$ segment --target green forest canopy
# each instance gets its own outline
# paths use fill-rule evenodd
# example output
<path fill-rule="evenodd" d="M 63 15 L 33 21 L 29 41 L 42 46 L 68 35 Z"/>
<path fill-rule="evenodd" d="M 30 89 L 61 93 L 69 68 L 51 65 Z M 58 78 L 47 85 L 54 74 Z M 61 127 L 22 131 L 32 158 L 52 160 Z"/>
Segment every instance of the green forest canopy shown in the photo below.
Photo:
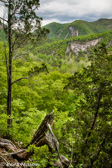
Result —
<path fill-rule="evenodd" d="M 71 161 L 71 152 L 73 149 L 72 166 L 74 165 L 78 168 L 86 167 L 101 168 L 101 167 L 110 168 L 112 164 L 111 154 L 112 154 L 112 105 L 112 62 L 111 37 L 112 32 L 108 32 L 103 34 L 97 34 L 75 38 L 75 40 L 87 41 L 91 39 L 103 36 L 104 40 L 96 47 L 89 52 L 89 60 L 83 62 L 83 65 L 81 62 L 73 61 L 73 65 L 69 60 L 64 58 L 64 53 L 68 42 L 74 40 L 74 37 L 66 41 L 44 42 L 34 51 L 23 57 L 13 60 L 13 82 L 19 78 L 27 78 L 13 84 L 12 93 L 12 108 L 13 128 L 10 132 L 11 137 L 16 141 L 22 141 L 24 145 L 28 144 L 34 132 L 40 124 L 45 115 L 54 110 L 55 119 L 54 122 L 54 130 L 60 142 L 60 153 L 64 153 L 67 158 Z M 6 68 L 5 55 L 3 49 L 4 42 L 0 42 L 0 78 L 1 76 L 0 85 L 0 136 L 7 137 L 8 132 L 6 123 L 7 119 L 6 110 L 7 88 Z M 34 159 L 38 163 L 40 168 L 46 167 L 48 160 L 49 153 L 46 147 L 36 149 Z M 43 67 L 44 63 L 46 63 L 47 68 L 44 73 L 43 70 L 40 74 L 37 69 Z M 52 51 L 52 47 L 56 52 L 56 56 L 46 56 Z M 61 43 L 63 47 L 59 48 Z M 61 59 L 58 58 L 60 53 Z M 101 44 L 105 41 L 105 43 Z"/>

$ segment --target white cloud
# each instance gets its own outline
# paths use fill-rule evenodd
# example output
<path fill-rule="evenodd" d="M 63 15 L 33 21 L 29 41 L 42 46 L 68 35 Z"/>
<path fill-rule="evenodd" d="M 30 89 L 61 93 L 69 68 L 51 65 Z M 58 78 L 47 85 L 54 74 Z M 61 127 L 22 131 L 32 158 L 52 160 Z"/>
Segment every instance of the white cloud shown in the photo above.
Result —
<path fill-rule="evenodd" d="M 6 19 L 7 17 L 7 11 L 2 2 L 0 2 L 0 17 Z"/>
<path fill-rule="evenodd" d="M 63 23 L 70 23 L 75 20 L 63 21 L 61 21 L 58 19 L 53 18 L 55 19 L 50 19 L 46 20 L 48 19 L 42 21 L 42 26 L 46 25 L 53 22 L 61 23 L 65 24 Z"/>
<path fill-rule="evenodd" d="M 96 20 L 102 17 L 112 18 L 112 8 L 111 10 L 112 4 L 112 0 L 40 0 L 40 7 L 38 13 L 37 11 L 37 15 L 39 12 L 39 16 L 42 16 L 45 23 L 45 19 L 47 23 L 50 22 L 52 20 L 57 20 L 60 22 L 66 22 L 70 20 L 80 19 L 84 19 L 89 21 Z"/>
<path fill-rule="evenodd" d="M 3 17 L 4 13 L 4 11 L 3 6 L 0 6 L 0 17 Z"/>
<path fill-rule="evenodd" d="M 100 18 L 112 18 L 112 0 L 40 0 L 40 6 L 38 11 L 37 9 L 37 15 L 43 18 L 43 25 L 47 24 L 51 22 L 55 22 L 64 23 L 73 21 L 77 19 L 87 20 L 88 21 L 92 21 L 96 20 Z M 4 13 L 3 12 L 3 7 L 1 1 L 0 4 L 0 16 L 2 17 Z"/>
<path fill-rule="evenodd" d="M 53 18 L 55 19 L 51 19 L 47 20 L 47 19 L 42 21 L 42 26 L 43 26 L 52 22 L 58 22 L 59 24 L 60 20 Z"/>

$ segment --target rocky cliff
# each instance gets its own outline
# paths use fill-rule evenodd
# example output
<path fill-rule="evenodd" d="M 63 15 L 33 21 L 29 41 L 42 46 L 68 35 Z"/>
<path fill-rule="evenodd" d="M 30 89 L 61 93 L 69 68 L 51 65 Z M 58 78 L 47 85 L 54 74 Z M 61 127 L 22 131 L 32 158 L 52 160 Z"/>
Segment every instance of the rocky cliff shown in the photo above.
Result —
<path fill-rule="evenodd" d="M 99 42 L 101 39 L 102 38 L 97 38 L 99 39 L 90 40 L 92 41 L 82 42 L 72 42 L 68 45 L 66 50 L 66 54 L 69 53 L 73 52 L 75 55 L 79 55 L 78 54 L 81 50 L 83 52 L 88 50 L 86 49 L 93 47 L 91 46 L 96 46 Z"/>
<path fill-rule="evenodd" d="M 63 24 L 57 23 L 51 23 L 45 26 L 44 27 L 49 29 L 50 31 L 49 35 L 48 36 L 48 37 L 53 39 L 60 40 L 67 39 L 75 36 L 75 37 L 77 36 L 90 34 L 97 33 L 101 33 L 112 30 L 112 19 L 100 19 L 98 20 L 93 22 L 89 22 L 82 20 L 75 20 L 74 22 L 70 23 Z"/>

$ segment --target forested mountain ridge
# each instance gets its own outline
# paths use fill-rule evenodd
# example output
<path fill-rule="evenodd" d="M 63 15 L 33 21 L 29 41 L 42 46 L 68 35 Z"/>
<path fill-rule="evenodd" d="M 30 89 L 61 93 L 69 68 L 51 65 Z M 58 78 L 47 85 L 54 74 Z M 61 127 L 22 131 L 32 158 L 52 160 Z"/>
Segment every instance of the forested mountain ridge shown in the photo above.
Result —
<path fill-rule="evenodd" d="M 107 31 L 112 30 L 112 19 L 102 19 L 104 18 L 100 19 L 96 21 L 92 22 L 88 22 L 83 20 L 77 20 L 71 23 L 61 24 L 60 23 L 56 23 L 54 22 L 44 26 L 44 27 L 49 29 L 50 31 L 49 36 L 48 34 L 48 38 L 56 39 L 57 40 L 61 40 L 76 36 L 91 34 L 96 33 L 102 33 Z"/>
<path fill-rule="evenodd" d="M 111 46 L 112 32 L 112 31 L 108 31 L 110 32 L 101 33 L 86 35 L 81 35 L 83 36 L 68 38 L 70 39 L 61 40 L 55 41 L 57 40 L 51 41 L 47 41 L 41 45 L 39 46 L 33 51 L 34 55 L 37 55 L 36 53 L 38 53 L 38 56 L 41 54 L 43 54 L 47 56 L 47 57 L 52 56 L 53 56 L 58 59 L 64 59 L 68 58 L 68 60 L 72 58 L 74 58 L 76 60 L 80 57 L 84 57 L 85 54 L 87 56 L 89 51 L 94 47 L 100 43 L 104 42 L 106 45 Z"/>

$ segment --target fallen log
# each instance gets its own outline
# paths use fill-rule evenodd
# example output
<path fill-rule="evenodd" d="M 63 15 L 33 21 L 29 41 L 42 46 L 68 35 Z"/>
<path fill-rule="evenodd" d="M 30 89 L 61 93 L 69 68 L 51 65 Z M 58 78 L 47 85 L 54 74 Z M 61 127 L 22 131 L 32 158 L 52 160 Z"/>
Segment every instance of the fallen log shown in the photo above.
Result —
<path fill-rule="evenodd" d="M 2 139 L 1 137 L 0 142 L 0 147 L 3 148 L 4 148 L 9 151 L 9 150 L 13 152 L 17 149 L 15 145 L 10 141 L 6 139 Z"/>
<path fill-rule="evenodd" d="M 58 160 L 54 162 L 54 167 L 67 168 L 69 165 L 69 160 L 65 157 L 61 155 L 60 157 L 59 148 L 59 143 L 52 130 L 51 126 L 53 122 L 54 119 L 53 112 L 51 113 L 46 115 L 44 119 L 35 133 L 31 141 L 26 147 L 25 149 L 17 151 L 15 147 L 16 146 L 11 143 L 8 143 L 10 142 L 6 140 L 7 143 L 5 144 L 4 145 L 5 148 L 7 145 L 7 144 L 11 144 L 9 145 L 13 150 L 11 151 L 13 151 L 12 153 L 8 153 L 7 155 L 11 155 L 13 158 L 18 160 L 18 162 L 24 161 L 29 159 L 34 153 L 34 151 L 28 152 L 27 150 L 30 145 L 35 145 L 37 147 L 44 146 L 42 145 L 47 145 L 49 148 L 50 153 L 51 151 L 51 155 L 53 155 L 53 153 L 57 153 L 58 157 Z M 3 142 L 2 139 L 1 142 Z M 5 154 L 4 156 L 6 156 Z"/>

